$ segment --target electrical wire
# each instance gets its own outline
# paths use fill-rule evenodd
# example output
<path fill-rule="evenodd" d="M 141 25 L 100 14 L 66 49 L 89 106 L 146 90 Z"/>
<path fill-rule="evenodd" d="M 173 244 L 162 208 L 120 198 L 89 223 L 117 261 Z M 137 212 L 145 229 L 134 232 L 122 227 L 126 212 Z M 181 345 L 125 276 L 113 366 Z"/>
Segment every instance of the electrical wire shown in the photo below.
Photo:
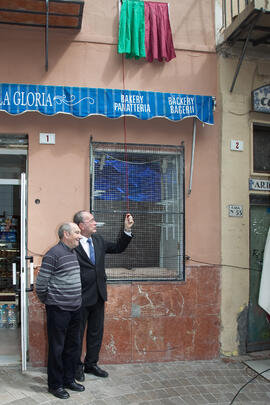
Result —
<path fill-rule="evenodd" d="M 270 371 L 270 368 L 269 368 L 265 370 L 260 373 L 256 372 L 257 374 L 257 375 L 244 384 L 238 391 L 235 395 L 230 403 L 230 405 L 233 404 L 234 401 L 238 395 L 242 390 L 246 386 L 253 381 L 259 376 L 267 372 L 268 371 Z"/>
<path fill-rule="evenodd" d="M 187 256 L 186 259 L 194 262 L 197 263 L 213 266 L 224 267 L 228 267 L 240 269 L 244 270 L 248 270 L 261 272 L 261 269 L 254 268 L 248 267 L 240 266 L 229 264 L 224 264 L 210 263 L 196 260 L 191 258 L 192 257 Z"/>
<path fill-rule="evenodd" d="M 248 267 L 240 266 L 229 264 L 222 264 L 206 262 L 199 260 L 192 259 L 190 256 L 186 256 L 186 260 L 201 264 L 210 266 L 223 267 L 235 268 L 243 270 L 247 270 L 261 272 L 261 269 L 257 268 Z M 162 256 L 159 258 L 164 259 L 174 259 L 180 257 L 180 255 L 173 255 L 171 256 Z M 34 252 L 29 249 L 26 250 L 33 255 L 40 257 L 42 257 L 45 255 L 43 254 L 42 254 Z M 11 261 L 12 261 L 12 259 L 8 259 Z"/>
<path fill-rule="evenodd" d="M 123 119 L 124 139 L 125 164 L 126 184 L 126 212 L 129 213 L 129 209 L 128 182 L 128 163 L 127 144 L 127 136 L 126 123 L 126 119 L 125 110 L 124 113 Z M 125 82 L 125 69 L 124 58 L 124 54 L 122 54 L 122 76 L 124 96 L 125 94 L 125 89 L 126 91 Z"/>

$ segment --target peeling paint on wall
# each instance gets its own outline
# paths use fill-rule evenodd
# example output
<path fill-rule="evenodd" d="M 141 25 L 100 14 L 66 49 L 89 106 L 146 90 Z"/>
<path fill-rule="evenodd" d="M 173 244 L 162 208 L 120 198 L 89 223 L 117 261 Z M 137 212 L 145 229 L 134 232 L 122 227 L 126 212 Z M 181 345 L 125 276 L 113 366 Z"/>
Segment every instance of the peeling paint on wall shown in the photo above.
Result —
<path fill-rule="evenodd" d="M 238 350 L 240 355 L 246 353 L 246 349 L 247 331 L 248 309 L 248 306 L 244 306 L 242 310 L 239 313 L 237 317 L 237 332 Z"/>
<path fill-rule="evenodd" d="M 117 349 L 115 343 L 113 335 L 111 335 L 110 343 L 107 345 L 106 346 L 106 350 L 110 351 L 114 354 L 118 353 L 117 352 Z"/>
<path fill-rule="evenodd" d="M 131 314 L 132 318 L 139 318 L 141 315 L 141 307 L 139 305 L 133 304 L 132 305 L 132 310 Z"/>

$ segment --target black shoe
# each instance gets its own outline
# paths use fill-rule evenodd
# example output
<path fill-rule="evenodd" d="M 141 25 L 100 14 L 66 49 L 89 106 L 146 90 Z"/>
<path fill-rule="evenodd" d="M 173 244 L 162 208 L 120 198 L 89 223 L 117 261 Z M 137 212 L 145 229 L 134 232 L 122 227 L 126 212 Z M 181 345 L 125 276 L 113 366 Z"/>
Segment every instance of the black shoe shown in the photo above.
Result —
<path fill-rule="evenodd" d="M 109 373 L 102 369 L 97 365 L 93 365 L 91 366 L 85 366 L 84 373 L 91 374 L 92 374 L 98 377 L 108 377 Z"/>
<path fill-rule="evenodd" d="M 85 381 L 85 377 L 83 369 L 83 365 L 79 365 L 76 371 L 75 376 L 75 380 L 80 381 L 78 382 L 82 382 Z"/>
<path fill-rule="evenodd" d="M 71 396 L 69 394 L 64 388 L 60 387 L 56 389 L 51 388 L 47 389 L 49 390 L 47 391 L 56 397 L 62 399 L 67 399 Z"/>
<path fill-rule="evenodd" d="M 73 391 L 81 392 L 85 390 L 85 387 L 83 385 L 79 384 L 74 381 L 70 383 L 64 385 L 64 387 Z"/>

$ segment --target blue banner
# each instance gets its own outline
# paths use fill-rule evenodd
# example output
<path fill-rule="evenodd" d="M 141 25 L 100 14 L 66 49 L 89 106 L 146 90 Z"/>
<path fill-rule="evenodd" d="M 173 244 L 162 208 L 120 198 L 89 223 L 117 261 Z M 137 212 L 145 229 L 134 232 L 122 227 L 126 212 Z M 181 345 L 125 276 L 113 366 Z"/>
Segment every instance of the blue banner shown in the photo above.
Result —
<path fill-rule="evenodd" d="M 213 124 L 213 98 L 210 96 L 190 95 L 180 94 L 129 90 L 55 86 L 16 84 L 0 84 L 0 111 L 4 111 L 13 115 L 36 111 L 45 115 L 53 115 L 61 113 L 68 114 L 82 118 L 94 115 L 101 115 L 110 118 L 119 118 L 123 116 L 133 116 L 139 119 L 146 120 L 157 117 L 163 117 L 173 121 L 178 121 L 188 117 L 195 117 L 207 124 Z"/>

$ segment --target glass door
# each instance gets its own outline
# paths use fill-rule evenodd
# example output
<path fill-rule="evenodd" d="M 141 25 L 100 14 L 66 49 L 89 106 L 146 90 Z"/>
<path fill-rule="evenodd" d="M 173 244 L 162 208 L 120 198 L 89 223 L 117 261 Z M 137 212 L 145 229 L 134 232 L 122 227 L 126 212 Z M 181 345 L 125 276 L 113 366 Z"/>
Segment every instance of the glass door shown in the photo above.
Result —
<path fill-rule="evenodd" d="M 11 181 L 0 179 L 0 334 L 1 338 L 0 355 L 0 364 L 9 364 L 20 362 L 20 305 L 12 284 L 12 262 L 17 259 L 20 252 L 20 208 L 19 204 L 20 188 L 19 180 Z"/>
<path fill-rule="evenodd" d="M 27 148 L 4 148 L 0 149 L 0 338 L 1 342 L 0 349 L 0 365 L 22 363 L 22 369 L 25 361 L 27 346 L 27 321 L 25 315 L 27 312 L 27 300 L 14 287 L 13 263 L 16 263 L 16 270 L 17 288 L 21 291 L 21 278 L 19 277 L 22 265 L 21 254 L 25 255 L 25 226 L 22 230 L 22 207 L 26 207 L 26 186 L 22 192 L 22 186 L 21 173 L 26 172 L 27 156 Z M 23 221 L 25 225 L 25 214 Z M 26 214 L 26 208 L 23 213 Z"/>
<path fill-rule="evenodd" d="M 265 311 L 258 305 L 258 301 L 262 269 L 264 252 L 265 245 L 270 224 L 270 199 L 266 196 L 257 196 L 255 195 L 251 197 L 250 208 L 250 293 L 248 317 L 248 325 L 247 348 L 248 352 L 270 349 L 270 330 Z"/>

